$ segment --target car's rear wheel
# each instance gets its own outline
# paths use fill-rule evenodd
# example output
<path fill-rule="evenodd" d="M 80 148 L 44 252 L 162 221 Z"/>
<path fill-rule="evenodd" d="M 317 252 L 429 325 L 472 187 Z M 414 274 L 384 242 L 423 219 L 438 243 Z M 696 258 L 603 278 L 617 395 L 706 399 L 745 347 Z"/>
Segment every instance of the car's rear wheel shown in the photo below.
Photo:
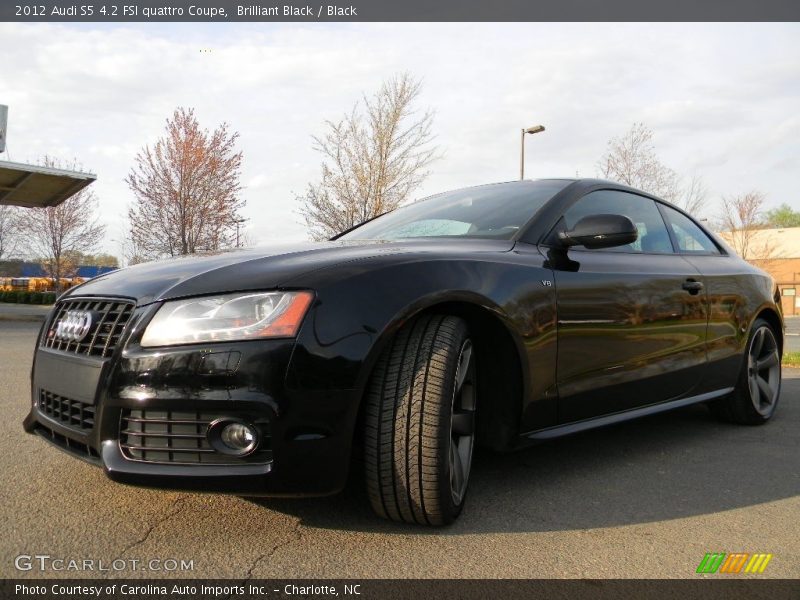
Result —
<path fill-rule="evenodd" d="M 780 349 L 775 332 L 768 322 L 759 318 L 754 323 L 750 333 L 737 384 L 734 390 L 729 396 L 713 402 L 711 406 L 714 413 L 723 420 L 744 424 L 755 425 L 764 423 L 770 419 L 775 411 L 779 400 L 781 381 L 781 362 Z"/>
<path fill-rule="evenodd" d="M 401 329 L 381 356 L 373 372 L 366 397 L 365 428 L 365 470 L 367 490 L 372 507 L 378 515 L 392 520 L 427 525 L 444 525 L 452 522 L 460 513 L 464 504 L 470 472 L 474 442 L 476 397 L 475 351 L 465 322 L 458 317 L 442 315 L 424 315 Z"/>

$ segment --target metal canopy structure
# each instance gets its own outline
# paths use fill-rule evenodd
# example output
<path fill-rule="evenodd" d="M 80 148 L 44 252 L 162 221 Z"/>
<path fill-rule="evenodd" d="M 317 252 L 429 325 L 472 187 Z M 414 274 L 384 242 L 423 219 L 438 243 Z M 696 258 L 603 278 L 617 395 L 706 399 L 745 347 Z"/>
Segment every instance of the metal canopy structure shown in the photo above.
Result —
<path fill-rule="evenodd" d="M 44 207 L 57 206 L 96 180 L 95 174 L 4 161 L 0 161 L 0 205 L 13 205 L 25 207 Z"/>

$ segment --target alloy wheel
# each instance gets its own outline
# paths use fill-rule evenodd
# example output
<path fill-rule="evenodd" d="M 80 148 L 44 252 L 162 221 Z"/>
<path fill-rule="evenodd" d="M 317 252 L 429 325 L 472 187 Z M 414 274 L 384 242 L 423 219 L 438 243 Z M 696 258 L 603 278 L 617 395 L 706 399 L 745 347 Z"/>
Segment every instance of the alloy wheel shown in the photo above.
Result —
<path fill-rule="evenodd" d="M 777 342 L 774 335 L 769 327 L 763 326 L 757 330 L 752 338 L 748 354 L 748 383 L 751 400 L 756 411 L 763 416 L 769 416 L 777 400 L 780 386 L 781 371 L 780 366 L 780 357 Z"/>
<path fill-rule="evenodd" d="M 473 347 L 471 342 L 468 338 L 463 343 L 459 353 L 458 364 L 455 376 L 454 394 L 452 406 L 451 429 L 449 456 L 450 485 L 452 498 L 455 505 L 459 505 L 463 500 L 466 491 L 471 465 L 475 434 L 476 385 L 475 378 L 475 365 Z"/>

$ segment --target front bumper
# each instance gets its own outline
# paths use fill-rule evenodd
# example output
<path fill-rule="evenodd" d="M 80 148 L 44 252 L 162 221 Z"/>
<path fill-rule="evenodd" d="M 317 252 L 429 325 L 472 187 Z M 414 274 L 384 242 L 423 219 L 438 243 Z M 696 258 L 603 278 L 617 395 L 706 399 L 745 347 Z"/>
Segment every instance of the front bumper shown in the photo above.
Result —
<path fill-rule="evenodd" d="M 130 325 L 120 340 L 119 349 L 107 357 L 84 356 L 38 345 L 32 375 L 32 404 L 23 427 L 72 455 L 102 467 L 111 480 L 150 487 L 268 496 L 329 495 L 345 487 L 358 405 L 353 389 L 295 389 L 286 380 L 295 347 L 294 340 L 266 340 L 153 349 L 139 347 L 135 334 L 143 328 Z M 254 454 L 244 459 L 214 454 L 203 438 L 205 422 L 225 416 L 256 423 L 262 434 L 262 444 Z M 130 323 L 145 323 L 154 310 L 138 309 Z"/>

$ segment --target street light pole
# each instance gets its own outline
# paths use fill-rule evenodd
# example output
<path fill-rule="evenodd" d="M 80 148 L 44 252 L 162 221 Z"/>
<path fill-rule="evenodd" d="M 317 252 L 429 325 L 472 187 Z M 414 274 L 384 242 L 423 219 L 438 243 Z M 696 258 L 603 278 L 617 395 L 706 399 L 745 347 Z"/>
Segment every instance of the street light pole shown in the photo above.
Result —
<path fill-rule="evenodd" d="M 527 128 L 521 129 L 521 141 L 520 164 L 520 180 L 524 180 L 524 166 L 525 134 L 533 134 L 545 131 L 545 127 L 541 125 L 537 125 Z"/>

